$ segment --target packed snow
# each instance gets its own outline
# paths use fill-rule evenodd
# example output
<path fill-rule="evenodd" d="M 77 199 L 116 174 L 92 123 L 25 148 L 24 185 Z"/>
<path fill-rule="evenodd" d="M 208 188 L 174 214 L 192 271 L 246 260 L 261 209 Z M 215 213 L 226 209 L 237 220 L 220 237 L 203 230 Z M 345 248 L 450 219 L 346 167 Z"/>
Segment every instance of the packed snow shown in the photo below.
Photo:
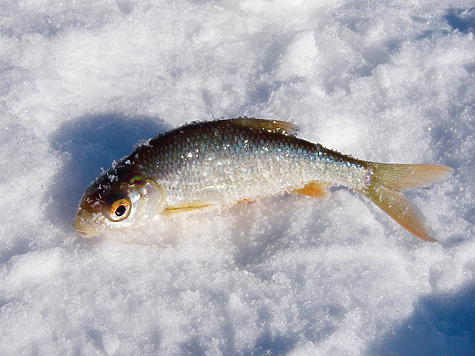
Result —
<path fill-rule="evenodd" d="M 5 0 L 0 3 L 0 192 L 4 206 L 0 228 L 0 355 L 463 355 L 475 353 L 475 186 L 475 9 L 472 1 L 340 0 L 153 1 L 149 0 L 27 1 Z M 346 189 L 334 188 L 330 199 L 320 200 L 294 195 L 278 196 L 241 204 L 230 208 L 158 220 L 146 226 L 91 239 L 80 239 L 71 227 L 77 204 L 89 183 L 143 140 L 187 122 L 243 115 L 292 121 L 301 127 L 299 136 L 361 159 L 386 162 L 443 164 L 454 168 L 454 175 L 444 182 L 406 194 L 426 216 L 439 242 L 429 243 L 417 240 L 364 198 Z"/>

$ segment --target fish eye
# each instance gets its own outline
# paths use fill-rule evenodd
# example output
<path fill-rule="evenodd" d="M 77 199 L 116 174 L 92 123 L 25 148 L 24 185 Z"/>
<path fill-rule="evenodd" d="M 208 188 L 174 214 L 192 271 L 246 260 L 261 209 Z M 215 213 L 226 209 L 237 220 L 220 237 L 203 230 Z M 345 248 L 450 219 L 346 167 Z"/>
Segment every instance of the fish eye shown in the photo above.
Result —
<path fill-rule="evenodd" d="M 131 205 L 128 199 L 122 198 L 115 200 L 111 205 L 109 211 L 109 216 L 111 221 L 117 222 L 123 220 L 129 216 L 131 209 Z"/>

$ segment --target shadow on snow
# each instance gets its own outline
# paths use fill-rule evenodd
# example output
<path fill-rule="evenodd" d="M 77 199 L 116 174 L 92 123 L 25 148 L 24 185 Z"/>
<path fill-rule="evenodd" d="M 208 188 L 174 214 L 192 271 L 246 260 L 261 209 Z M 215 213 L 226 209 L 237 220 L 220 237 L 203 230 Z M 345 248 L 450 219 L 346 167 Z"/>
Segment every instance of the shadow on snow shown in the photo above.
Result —
<path fill-rule="evenodd" d="M 120 114 L 102 114 L 82 117 L 69 121 L 50 137 L 51 147 L 62 155 L 63 167 L 53 180 L 46 194 L 46 215 L 49 220 L 57 225 L 69 228 L 75 214 L 78 202 L 88 185 L 104 170 L 110 168 L 113 161 L 117 161 L 124 156 L 132 152 L 135 144 L 142 140 L 151 138 L 164 131 L 168 128 L 161 119 L 150 117 L 130 117 Z"/>
<path fill-rule="evenodd" d="M 455 293 L 443 293 L 435 295 L 421 297 L 417 303 L 411 316 L 403 322 L 399 327 L 383 338 L 373 343 L 365 354 L 372 355 L 475 355 L 475 282 Z"/>

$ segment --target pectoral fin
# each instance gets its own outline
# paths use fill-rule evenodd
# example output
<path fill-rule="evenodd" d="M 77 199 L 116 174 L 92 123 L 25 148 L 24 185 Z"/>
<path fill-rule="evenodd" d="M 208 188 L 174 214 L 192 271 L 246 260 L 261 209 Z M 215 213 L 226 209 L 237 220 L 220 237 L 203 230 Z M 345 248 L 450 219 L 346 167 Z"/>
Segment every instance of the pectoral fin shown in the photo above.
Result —
<path fill-rule="evenodd" d="M 326 185 L 320 183 L 312 182 L 302 188 L 298 189 L 292 191 L 292 193 L 304 195 L 313 197 L 318 198 L 327 198 L 330 194 Z"/>
<path fill-rule="evenodd" d="M 175 206 L 171 206 L 164 209 L 161 213 L 165 215 L 176 215 L 182 213 L 190 212 L 200 210 L 208 207 L 212 205 L 211 203 L 205 202 L 193 202 L 191 203 L 183 204 Z"/>

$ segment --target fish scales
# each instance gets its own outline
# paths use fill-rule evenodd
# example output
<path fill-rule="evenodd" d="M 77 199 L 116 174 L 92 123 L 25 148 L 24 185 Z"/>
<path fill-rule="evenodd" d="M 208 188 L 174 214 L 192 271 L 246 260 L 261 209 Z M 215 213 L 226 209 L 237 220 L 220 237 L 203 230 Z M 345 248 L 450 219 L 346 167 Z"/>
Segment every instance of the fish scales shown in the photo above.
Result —
<path fill-rule="evenodd" d="M 244 126 L 234 124 L 230 119 L 194 124 L 175 130 L 151 140 L 146 148 L 148 152 L 138 156 L 143 158 L 136 161 L 141 175 L 149 178 L 162 185 L 169 206 L 182 204 L 186 201 L 212 201 L 222 204 L 229 204 L 237 201 L 276 194 L 282 192 L 288 192 L 302 187 L 312 180 L 331 185 L 342 185 L 355 189 L 363 184 L 367 169 L 362 163 L 349 157 L 327 150 L 320 145 L 311 143 L 293 136 L 256 129 L 250 130 Z"/>
<path fill-rule="evenodd" d="M 328 196 L 327 186 L 344 186 L 361 194 L 378 206 L 410 233 L 425 241 L 435 241 L 430 228 L 421 214 L 407 200 L 403 194 L 405 190 L 428 185 L 445 178 L 452 172 L 451 168 L 437 165 L 397 164 L 378 163 L 356 159 L 308 141 L 296 137 L 297 126 L 288 122 L 250 118 L 234 119 L 192 123 L 159 135 L 140 146 L 110 169 L 99 176 L 86 190 L 79 204 L 73 227 L 85 237 L 97 235 L 107 230 L 122 229 L 152 221 L 159 213 L 165 216 L 173 213 L 193 211 L 209 206 L 224 206 L 262 197 L 285 193 L 295 193 L 321 198 Z"/>

